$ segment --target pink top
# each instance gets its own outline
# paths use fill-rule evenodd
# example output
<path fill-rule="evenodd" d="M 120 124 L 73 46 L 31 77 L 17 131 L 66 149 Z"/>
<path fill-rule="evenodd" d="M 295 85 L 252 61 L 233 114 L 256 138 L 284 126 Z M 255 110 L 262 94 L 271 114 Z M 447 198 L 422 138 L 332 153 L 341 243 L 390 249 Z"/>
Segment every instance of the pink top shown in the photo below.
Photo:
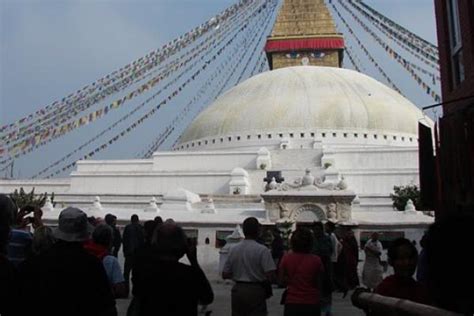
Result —
<path fill-rule="evenodd" d="M 318 256 L 310 254 L 292 252 L 285 255 L 282 259 L 280 266 L 287 278 L 287 294 L 285 304 L 319 304 L 320 300 L 320 290 L 318 287 L 318 279 L 321 280 L 324 272 L 324 268 L 320 258 Z"/>

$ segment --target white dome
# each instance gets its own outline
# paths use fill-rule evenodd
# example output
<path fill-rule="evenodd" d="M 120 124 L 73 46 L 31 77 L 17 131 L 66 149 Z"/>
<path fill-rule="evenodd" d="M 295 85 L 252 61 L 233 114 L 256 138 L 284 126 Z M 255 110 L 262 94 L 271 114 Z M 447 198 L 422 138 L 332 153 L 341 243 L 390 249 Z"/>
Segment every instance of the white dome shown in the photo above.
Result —
<path fill-rule="evenodd" d="M 180 143 L 217 136 L 243 134 L 255 131 L 264 132 L 276 132 L 292 130 L 355 130 L 417 135 L 418 120 L 423 117 L 422 112 L 408 100 L 395 91 L 372 78 L 358 72 L 346 69 L 328 67 L 298 66 L 278 69 L 260 74 L 249 79 L 226 92 L 198 116 L 182 135 Z"/>

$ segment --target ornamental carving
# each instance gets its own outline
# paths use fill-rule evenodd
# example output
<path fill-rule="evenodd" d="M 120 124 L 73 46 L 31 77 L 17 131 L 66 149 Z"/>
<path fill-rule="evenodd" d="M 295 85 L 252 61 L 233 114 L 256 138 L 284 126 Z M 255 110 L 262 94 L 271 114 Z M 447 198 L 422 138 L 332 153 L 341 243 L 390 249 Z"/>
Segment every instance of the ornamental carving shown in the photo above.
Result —
<path fill-rule="evenodd" d="M 296 178 L 292 183 L 288 183 L 284 182 L 280 184 L 273 180 L 266 186 L 266 191 L 276 190 L 279 191 L 316 191 L 320 189 L 325 190 L 347 190 L 347 185 L 343 176 L 340 181 L 336 183 L 330 182 L 325 182 L 324 177 L 320 177 L 316 178 L 312 175 L 310 169 L 306 169 L 304 176 L 300 178 Z"/>

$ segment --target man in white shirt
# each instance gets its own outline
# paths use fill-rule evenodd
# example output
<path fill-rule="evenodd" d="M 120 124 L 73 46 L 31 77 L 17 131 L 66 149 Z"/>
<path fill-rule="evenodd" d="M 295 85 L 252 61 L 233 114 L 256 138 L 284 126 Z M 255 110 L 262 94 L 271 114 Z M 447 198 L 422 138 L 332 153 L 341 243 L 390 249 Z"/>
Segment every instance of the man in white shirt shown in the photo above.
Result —
<path fill-rule="evenodd" d="M 235 246 L 230 249 L 228 258 L 223 268 L 222 277 L 225 279 L 231 279 L 236 282 L 232 289 L 231 296 L 232 316 L 258 316 L 267 314 L 266 299 L 271 296 L 271 282 L 274 278 L 276 268 L 269 249 L 263 245 L 259 244 L 256 240 L 258 236 L 260 225 L 255 217 L 249 217 L 243 221 L 243 231 L 246 238 Z"/>

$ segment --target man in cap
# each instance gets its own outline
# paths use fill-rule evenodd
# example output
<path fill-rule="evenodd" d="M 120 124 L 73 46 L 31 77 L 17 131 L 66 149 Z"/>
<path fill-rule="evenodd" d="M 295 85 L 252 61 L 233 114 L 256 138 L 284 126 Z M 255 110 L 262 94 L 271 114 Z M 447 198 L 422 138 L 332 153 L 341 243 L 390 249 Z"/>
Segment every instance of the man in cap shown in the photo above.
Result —
<path fill-rule="evenodd" d="M 95 257 L 87 252 L 83 247 L 83 242 L 90 238 L 92 228 L 88 222 L 86 214 L 80 209 L 68 207 L 59 214 L 58 226 L 54 231 L 54 235 L 57 241 L 51 249 L 35 257 L 26 260 L 20 268 L 20 273 L 22 281 L 22 297 L 28 298 L 28 303 L 23 305 L 25 315 L 67 315 L 71 316 L 88 315 L 117 315 L 114 298 L 102 263 Z"/>

